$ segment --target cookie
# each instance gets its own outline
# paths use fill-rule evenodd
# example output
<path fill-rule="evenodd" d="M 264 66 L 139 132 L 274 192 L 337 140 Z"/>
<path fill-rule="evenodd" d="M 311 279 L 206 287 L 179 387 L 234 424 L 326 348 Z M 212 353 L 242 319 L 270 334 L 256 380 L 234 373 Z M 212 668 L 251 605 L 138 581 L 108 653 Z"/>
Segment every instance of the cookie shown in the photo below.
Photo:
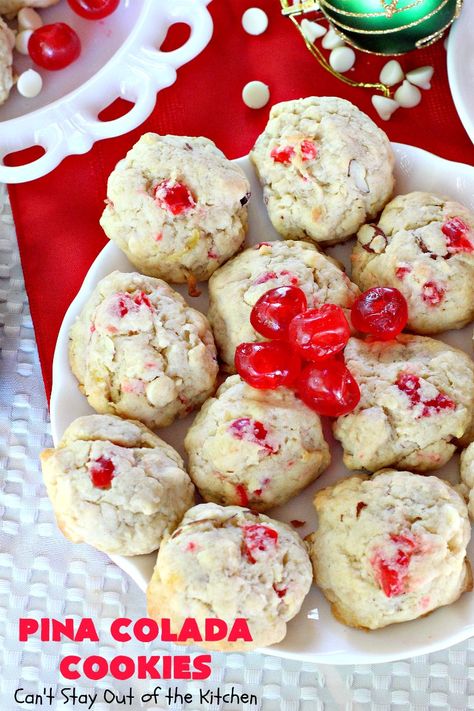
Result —
<path fill-rule="evenodd" d="M 202 631 L 207 618 L 218 618 L 232 626 L 236 618 L 246 619 L 253 641 L 210 641 L 199 643 L 204 648 L 222 651 L 249 650 L 277 643 L 285 637 L 287 622 L 297 614 L 310 587 L 312 579 L 311 564 L 304 544 L 297 534 L 285 524 L 244 508 L 202 504 L 189 510 L 175 533 L 163 540 L 147 593 L 148 616 L 155 619 L 169 618 L 172 631 L 179 632 L 186 618 L 194 618 Z"/>
<path fill-rule="evenodd" d="M 43 476 L 59 527 L 67 538 L 76 543 L 87 543 L 106 553 L 130 556 L 150 553 L 158 548 L 164 535 L 173 532 L 185 512 L 194 504 L 194 488 L 186 472 L 181 458 L 177 452 L 139 422 L 108 415 L 91 415 L 78 418 L 68 427 L 56 449 L 46 449 L 41 455 Z"/>
<path fill-rule="evenodd" d="M 474 402 L 474 364 L 465 353 L 434 339 L 403 334 L 393 341 L 377 342 L 365 342 L 351 337 L 344 353 L 347 365 L 359 384 L 361 395 L 361 401 L 352 412 L 337 419 L 334 426 L 334 435 L 341 442 L 344 452 L 344 463 L 350 469 L 362 469 L 373 471 L 387 466 L 425 471 L 441 467 L 450 459 L 456 448 L 455 438 L 462 438 L 471 425 Z"/>
<path fill-rule="evenodd" d="M 464 592 L 472 589 L 472 577 L 466 549 L 471 533 L 465 503 L 449 484 L 434 476 L 426 477 L 409 472 L 387 469 L 371 477 L 355 475 L 317 493 L 314 502 L 318 516 L 318 530 L 308 538 L 316 582 L 331 604 L 333 614 L 341 622 L 352 627 L 375 629 L 420 617 L 442 606 L 453 603 Z"/>
<path fill-rule="evenodd" d="M 394 198 L 384 209 L 378 223 L 365 225 L 359 230 L 352 256 L 352 279 L 364 290 L 376 286 L 389 286 L 397 288 L 407 298 L 409 314 L 408 328 L 418 334 L 436 333 L 450 329 L 463 327 L 474 318 L 474 214 L 457 202 L 425 192 L 414 192 Z"/>
<path fill-rule="evenodd" d="M 472 443 L 461 453 L 460 462 L 460 474 L 462 491 L 468 503 L 469 516 L 474 520 L 474 443 Z"/>
<path fill-rule="evenodd" d="M 394 187 L 393 167 L 394 156 L 387 136 L 371 119 L 348 101 L 333 97 L 308 97 L 276 104 L 271 110 L 269 121 L 250 154 L 262 185 L 269 216 L 275 228 L 283 237 L 291 239 L 310 239 L 323 245 L 342 242 L 355 233 L 364 222 L 376 216 L 390 198 Z"/>
<path fill-rule="evenodd" d="M 313 245 L 306 242 L 284 241 L 275 241 L 261 244 L 246 250 L 215 272 L 209 282 L 209 308 L 208 315 L 224 368 L 227 372 L 235 372 L 234 357 L 236 346 L 243 342 L 252 342 L 266 340 L 253 329 L 250 323 L 250 313 L 257 300 L 268 290 L 284 285 L 298 286 L 305 293 L 309 309 L 325 303 L 336 303 L 345 309 L 348 316 L 350 308 L 359 294 L 358 288 L 352 284 L 335 260 L 319 252 Z"/>
<path fill-rule="evenodd" d="M 100 281 L 70 331 L 69 357 L 71 368 L 92 408 L 100 413 L 116 414 L 126 418 L 138 419 L 151 428 L 167 426 L 178 417 L 183 417 L 204 402 L 214 389 L 218 369 L 214 342 L 207 320 L 203 314 L 189 307 L 183 298 L 163 281 L 133 273 L 122 273 L 115 271 Z"/>
<path fill-rule="evenodd" d="M 14 34 L 0 16 L 0 105 L 6 101 L 13 85 L 12 57 L 15 40 Z"/>
<path fill-rule="evenodd" d="M 247 203 L 250 197 L 249 184 L 242 170 L 226 158 L 210 139 L 175 136 L 162 136 L 147 132 L 117 165 L 108 180 L 107 204 L 100 221 L 107 236 L 116 243 L 140 272 L 175 283 L 197 280 L 207 280 L 217 268 L 239 250 L 244 241 L 247 224 Z"/>
<path fill-rule="evenodd" d="M 319 476 L 330 464 L 329 448 L 324 438 L 319 417 L 298 398 L 293 391 L 282 387 L 272 390 L 258 390 L 250 387 L 236 375 L 230 377 L 221 385 L 215 397 L 206 401 L 194 421 L 185 438 L 185 447 L 188 455 L 190 476 L 204 499 L 219 504 L 249 506 L 254 510 L 261 511 L 286 502 Z"/>
<path fill-rule="evenodd" d="M 0 0 L 0 15 L 14 16 L 23 8 L 45 8 L 55 4 L 60 0 Z"/>

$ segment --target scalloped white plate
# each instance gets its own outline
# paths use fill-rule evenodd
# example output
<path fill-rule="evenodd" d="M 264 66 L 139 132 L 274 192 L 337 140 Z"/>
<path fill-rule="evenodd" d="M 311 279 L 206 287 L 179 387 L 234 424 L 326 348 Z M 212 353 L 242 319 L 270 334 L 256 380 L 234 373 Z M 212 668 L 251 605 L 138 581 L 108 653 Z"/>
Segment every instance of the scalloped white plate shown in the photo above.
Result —
<path fill-rule="evenodd" d="M 447 51 L 447 62 L 449 83 L 456 108 L 460 118 L 472 142 L 474 143 L 474 49 L 473 40 L 474 18 L 474 5 L 473 1 L 465 0 L 460 16 L 454 23 L 449 35 Z"/>
<path fill-rule="evenodd" d="M 81 57 L 65 69 L 55 72 L 39 69 L 45 83 L 42 91 L 35 99 L 24 99 L 14 87 L 6 103 L 0 107 L 0 182 L 18 183 L 35 179 L 49 173 L 68 155 L 86 153 L 96 141 L 120 135 L 137 127 L 149 116 L 155 105 L 157 92 L 173 84 L 176 79 L 176 70 L 199 54 L 209 42 L 213 28 L 211 17 L 206 7 L 210 0 L 122 0 L 114 13 L 102 21 L 89 21 L 76 15 L 64 0 L 58 4 L 40 12 L 45 23 L 65 21 L 79 33 L 82 46 Z M 187 42 L 169 53 L 158 50 L 170 26 L 181 22 L 189 25 L 191 32 Z M 24 166 L 10 167 L 3 165 L 5 155 L 34 145 L 42 146 L 46 151 L 40 158 Z M 119 96 L 133 103 L 129 112 L 116 120 L 104 122 L 97 119 L 98 114 Z M 30 59 L 15 53 L 15 68 L 19 72 L 34 65 Z"/>
<path fill-rule="evenodd" d="M 474 635 L 474 594 L 465 594 L 455 604 L 438 610 L 425 618 L 368 633 L 345 627 L 332 617 L 328 603 L 314 585 L 298 616 L 289 624 L 287 636 L 280 644 L 262 650 L 268 654 L 320 663 L 343 664 L 388 662 L 441 649 Z M 53 439 L 56 444 L 66 428 L 76 417 L 93 412 L 80 392 L 68 364 L 68 332 L 98 281 L 114 270 L 133 271 L 133 267 L 115 244 L 109 242 L 93 263 L 77 296 L 66 313 L 58 338 L 53 363 L 53 388 L 51 402 L 51 418 Z M 474 210 L 474 169 L 466 165 L 446 161 L 420 149 L 400 144 L 393 144 L 396 157 L 396 193 L 402 193 L 420 189 L 447 194 L 459 200 Z M 299 532 L 303 536 L 315 529 L 316 518 L 312 504 L 313 492 L 349 474 L 342 462 L 341 447 L 330 437 L 333 460 L 331 466 L 315 483 L 286 505 L 273 510 L 270 515 L 285 521 L 296 519 L 308 522 Z M 262 200 L 262 192 L 249 161 L 246 157 L 236 161 L 245 171 L 251 183 L 252 198 L 249 204 L 249 223 L 248 244 L 279 238 L 268 219 Z M 131 576 L 144 591 L 151 574 L 156 556 L 151 554 L 146 556 L 130 557 L 113 556 L 113 560 Z M 158 432 L 184 456 L 182 444 L 185 433 L 192 421 L 192 415 Z M 463 330 L 449 333 L 442 339 L 470 352 L 472 331 L 471 326 Z M 348 266 L 351 247 L 348 243 L 330 249 L 331 253 Z M 190 300 L 182 286 L 177 288 L 194 307 L 206 312 L 207 290 L 197 299 Z M 443 476 L 456 477 L 457 461 L 453 460 L 442 471 Z M 308 618 L 309 612 L 315 608 L 319 609 L 319 620 Z M 474 544 L 470 544 L 470 557 L 474 562 Z"/>

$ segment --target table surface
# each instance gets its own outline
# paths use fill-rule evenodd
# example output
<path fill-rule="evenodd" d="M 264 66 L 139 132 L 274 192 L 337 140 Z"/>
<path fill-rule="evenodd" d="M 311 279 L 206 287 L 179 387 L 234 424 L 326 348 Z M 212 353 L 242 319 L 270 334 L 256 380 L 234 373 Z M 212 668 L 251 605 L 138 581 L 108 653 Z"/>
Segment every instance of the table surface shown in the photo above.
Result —
<path fill-rule="evenodd" d="M 108 633 L 111 620 L 120 616 L 135 619 L 146 615 L 144 596 L 131 580 L 106 557 L 88 546 L 71 544 L 58 532 L 42 481 L 38 457 L 40 451 L 51 444 L 48 413 L 10 207 L 5 187 L 0 185 L 0 467 L 2 471 L 0 497 L 0 710 L 7 711 L 29 708 L 13 701 L 14 690 L 22 686 L 26 692 L 37 693 L 50 686 L 58 690 L 71 684 L 59 678 L 59 660 L 67 654 L 76 654 L 81 657 L 96 654 L 110 658 L 118 654 L 131 656 L 174 653 L 171 645 L 144 645 L 134 642 L 122 644 L 113 641 Z M 457 710 L 474 709 L 474 638 L 447 650 L 391 664 L 347 666 L 314 665 L 255 654 L 213 654 L 212 675 L 201 687 L 256 694 L 261 711 L 311 711 L 339 709 L 385 711 L 442 709 Z M 101 642 L 63 643 L 41 642 L 36 637 L 21 645 L 18 641 L 18 618 L 33 615 L 37 617 L 91 617 L 96 625 Z M 76 683 L 78 694 L 107 688 L 126 694 L 131 686 L 136 696 L 149 692 L 156 684 L 151 681 L 114 681 L 109 677 L 102 682 Z M 198 702 L 197 682 L 178 682 L 181 693 L 194 692 L 194 703 L 165 706 L 172 711 L 223 710 L 256 711 L 255 706 L 228 704 L 205 705 Z M 126 707 L 118 703 L 107 704 L 97 701 L 94 711 L 118 711 Z M 163 706 L 136 703 L 132 709 L 155 709 Z M 71 708 L 59 700 L 46 708 L 56 709 Z M 164 689 L 177 683 L 158 682 Z"/>

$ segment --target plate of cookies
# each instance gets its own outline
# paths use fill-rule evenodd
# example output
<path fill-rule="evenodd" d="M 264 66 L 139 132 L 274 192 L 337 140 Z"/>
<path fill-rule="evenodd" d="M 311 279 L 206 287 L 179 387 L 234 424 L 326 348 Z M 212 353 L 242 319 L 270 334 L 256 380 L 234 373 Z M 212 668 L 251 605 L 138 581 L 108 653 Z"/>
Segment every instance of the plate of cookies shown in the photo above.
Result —
<path fill-rule="evenodd" d="M 469 509 L 474 515 L 474 364 L 470 355 L 474 314 L 474 169 L 389 140 L 382 130 L 347 100 L 330 97 L 310 97 L 275 105 L 249 156 L 230 162 L 209 139 L 144 134 L 110 174 L 101 224 L 110 241 L 92 265 L 62 324 L 54 356 L 51 416 L 54 447 L 42 453 L 43 475 L 60 530 L 73 542 L 85 542 L 108 554 L 147 594 L 148 616 L 179 630 L 190 617 L 203 629 L 207 618 L 246 619 L 253 641 L 206 641 L 200 646 L 217 651 L 259 651 L 284 657 L 336 664 L 387 662 L 447 647 L 474 634 Z"/>

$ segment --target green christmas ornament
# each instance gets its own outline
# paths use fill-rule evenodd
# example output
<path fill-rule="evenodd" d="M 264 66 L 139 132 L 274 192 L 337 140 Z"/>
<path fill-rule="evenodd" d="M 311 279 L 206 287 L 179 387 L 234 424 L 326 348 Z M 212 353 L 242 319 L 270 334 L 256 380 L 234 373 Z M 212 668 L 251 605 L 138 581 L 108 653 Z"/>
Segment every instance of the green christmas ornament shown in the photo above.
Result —
<path fill-rule="evenodd" d="M 402 54 L 411 50 L 425 46 L 436 41 L 451 24 L 461 11 L 462 0 L 319 0 L 320 10 L 350 45 L 365 51 L 387 55 Z"/>
<path fill-rule="evenodd" d="M 337 33 L 349 44 L 360 50 L 381 55 L 397 55 L 429 45 L 440 39 L 445 31 L 460 14 L 463 0 L 280 0 L 282 15 L 289 18 L 301 35 L 307 48 L 322 67 L 343 82 L 350 85 L 378 91 L 387 97 L 391 97 L 391 87 L 380 82 L 359 81 L 334 70 L 325 55 L 313 40 L 308 37 L 300 21 L 308 14 L 327 20 L 333 25 Z"/>

